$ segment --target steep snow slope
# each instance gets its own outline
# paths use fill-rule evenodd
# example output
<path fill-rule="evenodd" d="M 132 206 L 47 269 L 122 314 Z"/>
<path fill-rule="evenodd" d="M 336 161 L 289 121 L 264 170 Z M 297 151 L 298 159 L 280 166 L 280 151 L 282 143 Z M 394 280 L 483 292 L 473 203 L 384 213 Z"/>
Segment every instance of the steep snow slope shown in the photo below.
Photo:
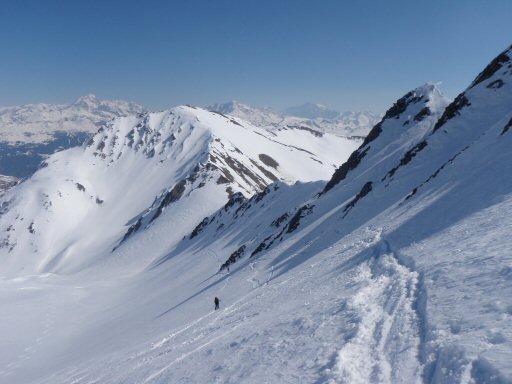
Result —
<path fill-rule="evenodd" d="M 347 312 L 355 311 L 357 330 L 344 335 L 348 339 L 331 362 L 333 379 L 345 382 L 485 382 L 511 382 L 512 375 L 509 362 L 512 357 L 512 319 L 510 315 L 512 286 L 509 271 L 512 259 L 508 250 L 512 244 L 506 234 L 512 226 L 512 183 L 501 175 L 511 174 L 512 168 L 508 159 L 512 143 L 509 136 L 512 118 L 512 56 L 510 48 L 494 60 L 476 79 L 471 86 L 443 111 L 446 102 L 432 86 L 424 86 L 404 96 L 386 114 L 383 121 L 374 128 L 363 144 L 335 174 L 319 198 L 311 197 L 302 206 L 263 222 L 266 232 L 261 230 L 251 238 L 241 238 L 235 230 L 223 236 L 215 227 L 225 214 L 220 212 L 212 220 L 213 226 L 202 231 L 210 240 L 193 237 L 215 251 L 213 239 L 217 239 L 218 249 L 241 250 L 230 255 L 231 271 L 251 267 L 262 258 L 266 267 L 252 279 L 261 280 L 266 272 L 272 278 L 285 276 L 307 264 L 316 265 L 318 254 L 327 253 L 334 257 L 338 254 L 324 249 L 338 248 L 340 260 L 338 282 L 350 281 L 359 288 L 347 304 Z M 232 207 L 228 223 L 242 211 L 247 219 L 255 215 L 241 203 Z M 347 257 L 345 249 L 355 247 L 353 236 L 363 242 L 362 251 L 354 257 Z M 364 239 L 365 230 L 371 237 Z M 412 348 L 414 355 L 405 354 Z"/>
<path fill-rule="evenodd" d="M 370 130 L 379 120 L 379 116 L 369 111 L 363 112 L 345 112 L 341 114 L 337 113 L 335 117 L 332 112 L 327 114 L 329 117 L 319 115 L 308 117 L 291 115 L 286 112 L 279 114 L 267 109 L 258 109 L 232 100 L 231 102 L 209 106 L 208 109 L 214 111 L 241 118 L 257 126 L 273 129 L 283 127 L 304 127 L 344 137 L 351 137 L 362 139 L 367 135 Z"/>
<path fill-rule="evenodd" d="M 160 244 L 165 250 L 189 231 L 205 216 L 222 206 L 233 192 L 242 192 L 248 196 L 262 190 L 271 182 L 327 179 L 336 165 L 348 156 L 355 146 L 353 141 L 306 130 L 285 129 L 269 132 L 242 121 L 191 107 L 179 107 L 162 113 L 142 114 L 113 120 L 88 142 L 86 146 L 57 153 L 48 159 L 45 166 L 32 177 L 9 192 L 2 198 L 0 251 L 3 261 L 0 267 L 3 273 L 62 271 L 76 270 L 99 259 L 108 260 L 110 251 L 115 248 L 122 252 L 122 245 L 162 216 L 168 232 L 163 238 L 149 241 Z M 140 266 L 155 256 L 150 253 L 143 257 L 137 256 L 135 260 Z"/>

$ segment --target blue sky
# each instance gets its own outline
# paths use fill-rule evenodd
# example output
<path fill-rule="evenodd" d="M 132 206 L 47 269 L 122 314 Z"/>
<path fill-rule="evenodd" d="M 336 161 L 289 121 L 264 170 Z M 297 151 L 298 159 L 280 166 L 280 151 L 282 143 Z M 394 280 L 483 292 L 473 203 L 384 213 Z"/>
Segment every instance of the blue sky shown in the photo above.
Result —
<path fill-rule="evenodd" d="M 70 0 L 54 1 L 0 0 L 0 106 L 39 102 L 70 102 L 83 94 L 94 93 L 99 97 L 132 100 L 153 109 L 162 109 L 178 104 L 204 105 L 234 99 L 258 106 L 269 106 L 278 109 L 308 101 L 321 103 L 339 110 L 370 110 L 382 112 L 407 91 L 425 82 L 442 82 L 442 89 L 450 98 L 462 91 L 493 57 L 512 43 L 510 24 L 512 17 L 512 0 L 445 0 L 441 1 L 361 0 L 356 1 L 328 0 L 190 0 L 160 1 Z"/>

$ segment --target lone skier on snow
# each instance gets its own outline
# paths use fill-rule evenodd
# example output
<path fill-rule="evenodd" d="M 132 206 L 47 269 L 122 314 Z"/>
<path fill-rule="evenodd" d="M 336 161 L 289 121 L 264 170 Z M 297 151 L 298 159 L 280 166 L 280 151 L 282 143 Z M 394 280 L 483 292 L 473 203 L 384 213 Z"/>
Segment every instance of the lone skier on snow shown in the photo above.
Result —
<path fill-rule="evenodd" d="M 219 309 L 220 305 L 220 299 L 217 297 L 214 298 L 215 310 Z"/>

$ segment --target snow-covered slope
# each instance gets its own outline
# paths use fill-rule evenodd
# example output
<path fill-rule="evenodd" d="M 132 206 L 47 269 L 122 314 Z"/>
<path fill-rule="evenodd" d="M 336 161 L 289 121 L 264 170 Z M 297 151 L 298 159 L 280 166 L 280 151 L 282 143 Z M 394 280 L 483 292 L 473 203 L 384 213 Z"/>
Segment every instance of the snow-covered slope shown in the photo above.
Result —
<path fill-rule="evenodd" d="M 512 283 L 509 272 L 512 259 L 508 250 L 512 245 L 506 233 L 512 228 L 512 182 L 502 176 L 512 174 L 510 161 L 512 116 L 512 48 L 494 60 L 476 79 L 471 86 L 450 104 L 430 85 L 420 87 L 401 98 L 372 131 L 363 144 L 336 173 L 320 194 L 304 199 L 300 206 L 261 218 L 251 210 L 266 211 L 265 205 L 280 206 L 280 193 L 271 191 L 256 203 L 241 201 L 213 216 L 210 225 L 186 241 L 193 242 L 183 252 L 197 251 L 197 244 L 207 244 L 211 252 L 227 251 L 229 255 L 220 269 L 235 275 L 246 272 L 257 286 L 290 286 L 289 280 L 300 280 L 298 287 L 314 280 L 317 273 L 322 275 L 321 290 L 311 284 L 304 300 L 313 307 L 303 311 L 312 324 L 328 312 L 338 317 L 338 347 L 324 341 L 331 354 L 323 369 L 312 368 L 321 381 L 360 382 L 509 383 L 512 379 L 512 316 Z M 314 304 L 324 295 L 323 290 L 331 290 L 322 310 Z M 253 236 L 241 236 L 248 227 L 259 227 Z M 332 305 L 337 300 L 342 313 Z M 316 335 L 318 328 L 309 327 Z"/>
<path fill-rule="evenodd" d="M 199 382 L 230 383 L 293 382 L 314 383 L 512 383 L 512 291 L 511 268 L 512 190 L 510 154 L 512 147 L 512 47 L 496 58 L 457 99 L 449 103 L 432 84 L 421 86 L 398 100 L 350 159 L 336 171 L 328 183 L 273 184 L 253 196 L 233 193 L 228 203 L 216 210 L 165 252 L 155 252 L 155 241 L 174 234 L 164 226 L 175 218 L 160 216 L 153 224 L 120 247 L 114 261 L 100 265 L 110 276 L 90 268 L 72 276 L 47 274 L 0 280 L 0 300 L 3 310 L 0 336 L 6 347 L 0 350 L 0 377 L 12 383 L 195 383 Z M 157 255 L 146 269 L 135 268 L 123 275 L 116 273 L 131 258 L 145 258 L 147 253 Z M 114 166 L 117 152 L 108 149 L 104 160 Z M 222 299 L 220 311 L 212 310 L 215 295 Z M 89 151 L 98 152 L 96 140 Z"/>
<path fill-rule="evenodd" d="M 282 113 L 277 113 L 267 109 L 260 109 L 243 104 L 235 101 L 225 103 L 212 105 L 207 108 L 214 111 L 241 118 L 257 126 L 273 129 L 284 127 L 304 127 L 344 137 L 364 138 L 370 130 L 380 119 L 378 115 L 368 111 L 364 112 L 353 112 L 349 111 L 341 114 L 335 111 L 329 111 L 325 107 L 308 103 L 304 105 L 304 108 L 315 109 L 316 113 L 298 108 L 290 110 L 286 110 Z M 327 111 L 324 116 L 318 111 Z M 293 112 L 298 115 L 289 114 Z"/>
<path fill-rule="evenodd" d="M 3 272 L 18 272 L 67 271 L 80 269 L 96 260 L 108 260 L 110 251 L 115 248 L 122 252 L 122 244 L 162 216 L 173 234 L 154 241 L 166 249 L 190 230 L 204 217 L 223 205 L 230 195 L 238 191 L 249 196 L 264 189 L 268 184 L 277 181 L 292 183 L 298 180 L 310 181 L 328 178 L 337 164 L 347 158 L 356 145 L 354 141 L 307 130 L 283 129 L 270 132 L 233 118 L 191 107 L 180 107 L 160 113 L 142 114 L 112 120 L 82 148 L 76 148 L 54 154 L 36 174 L 3 197 L 0 221 L 2 264 L 0 268 Z M 145 258 L 137 257 L 137 263 L 142 264 L 156 256 L 149 254 Z"/>

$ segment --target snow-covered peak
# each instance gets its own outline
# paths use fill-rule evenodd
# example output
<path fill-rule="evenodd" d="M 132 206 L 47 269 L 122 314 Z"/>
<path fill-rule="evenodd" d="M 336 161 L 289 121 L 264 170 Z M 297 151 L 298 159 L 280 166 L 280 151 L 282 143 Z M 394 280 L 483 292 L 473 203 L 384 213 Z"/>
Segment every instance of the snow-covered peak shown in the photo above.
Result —
<path fill-rule="evenodd" d="M 96 95 L 92 94 L 89 94 L 78 98 L 73 104 L 77 106 L 81 106 L 88 107 L 96 106 L 100 103 Z"/>
<path fill-rule="evenodd" d="M 222 169 L 228 179 L 237 174 L 242 175 L 238 182 L 245 192 L 251 194 L 262 190 L 268 183 L 279 179 L 285 181 L 327 179 L 330 175 L 331 167 L 335 166 L 337 159 L 329 154 L 336 150 L 337 145 L 352 147 L 357 144 L 354 141 L 322 135 L 313 130 L 288 128 L 270 132 L 237 118 L 191 106 L 179 106 L 162 112 L 141 114 L 118 118 L 107 123 L 86 145 L 86 151 L 109 164 L 120 161 L 125 157 L 137 153 L 143 154 L 146 158 L 154 158 L 161 163 L 171 159 L 175 162 L 180 155 L 188 156 L 193 148 L 198 157 L 194 161 L 198 163 L 208 163 Z M 294 162 L 305 156 L 301 153 L 307 153 L 307 157 L 315 160 L 299 165 Z M 262 161 L 267 170 L 263 171 L 253 164 Z M 290 153 L 283 157 L 281 148 L 287 148 Z M 322 153 L 326 144 L 329 148 L 326 152 Z M 284 170 L 283 174 L 279 175 L 280 169 Z"/>
<path fill-rule="evenodd" d="M 350 157 L 347 162 L 340 166 L 326 186 L 325 191 L 329 190 L 346 178 L 348 174 L 357 169 L 356 175 L 364 175 L 369 168 L 377 168 L 381 171 L 390 167 L 403 156 L 405 151 L 423 141 L 424 137 L 431 132 L 437 120 L 444 111 L 450 100 L 444 96 L 436 85 L 428 83 L 416 88 L 397 100 L 385 114 L 381 121 L 375 125 L 359 148 Z"/>

